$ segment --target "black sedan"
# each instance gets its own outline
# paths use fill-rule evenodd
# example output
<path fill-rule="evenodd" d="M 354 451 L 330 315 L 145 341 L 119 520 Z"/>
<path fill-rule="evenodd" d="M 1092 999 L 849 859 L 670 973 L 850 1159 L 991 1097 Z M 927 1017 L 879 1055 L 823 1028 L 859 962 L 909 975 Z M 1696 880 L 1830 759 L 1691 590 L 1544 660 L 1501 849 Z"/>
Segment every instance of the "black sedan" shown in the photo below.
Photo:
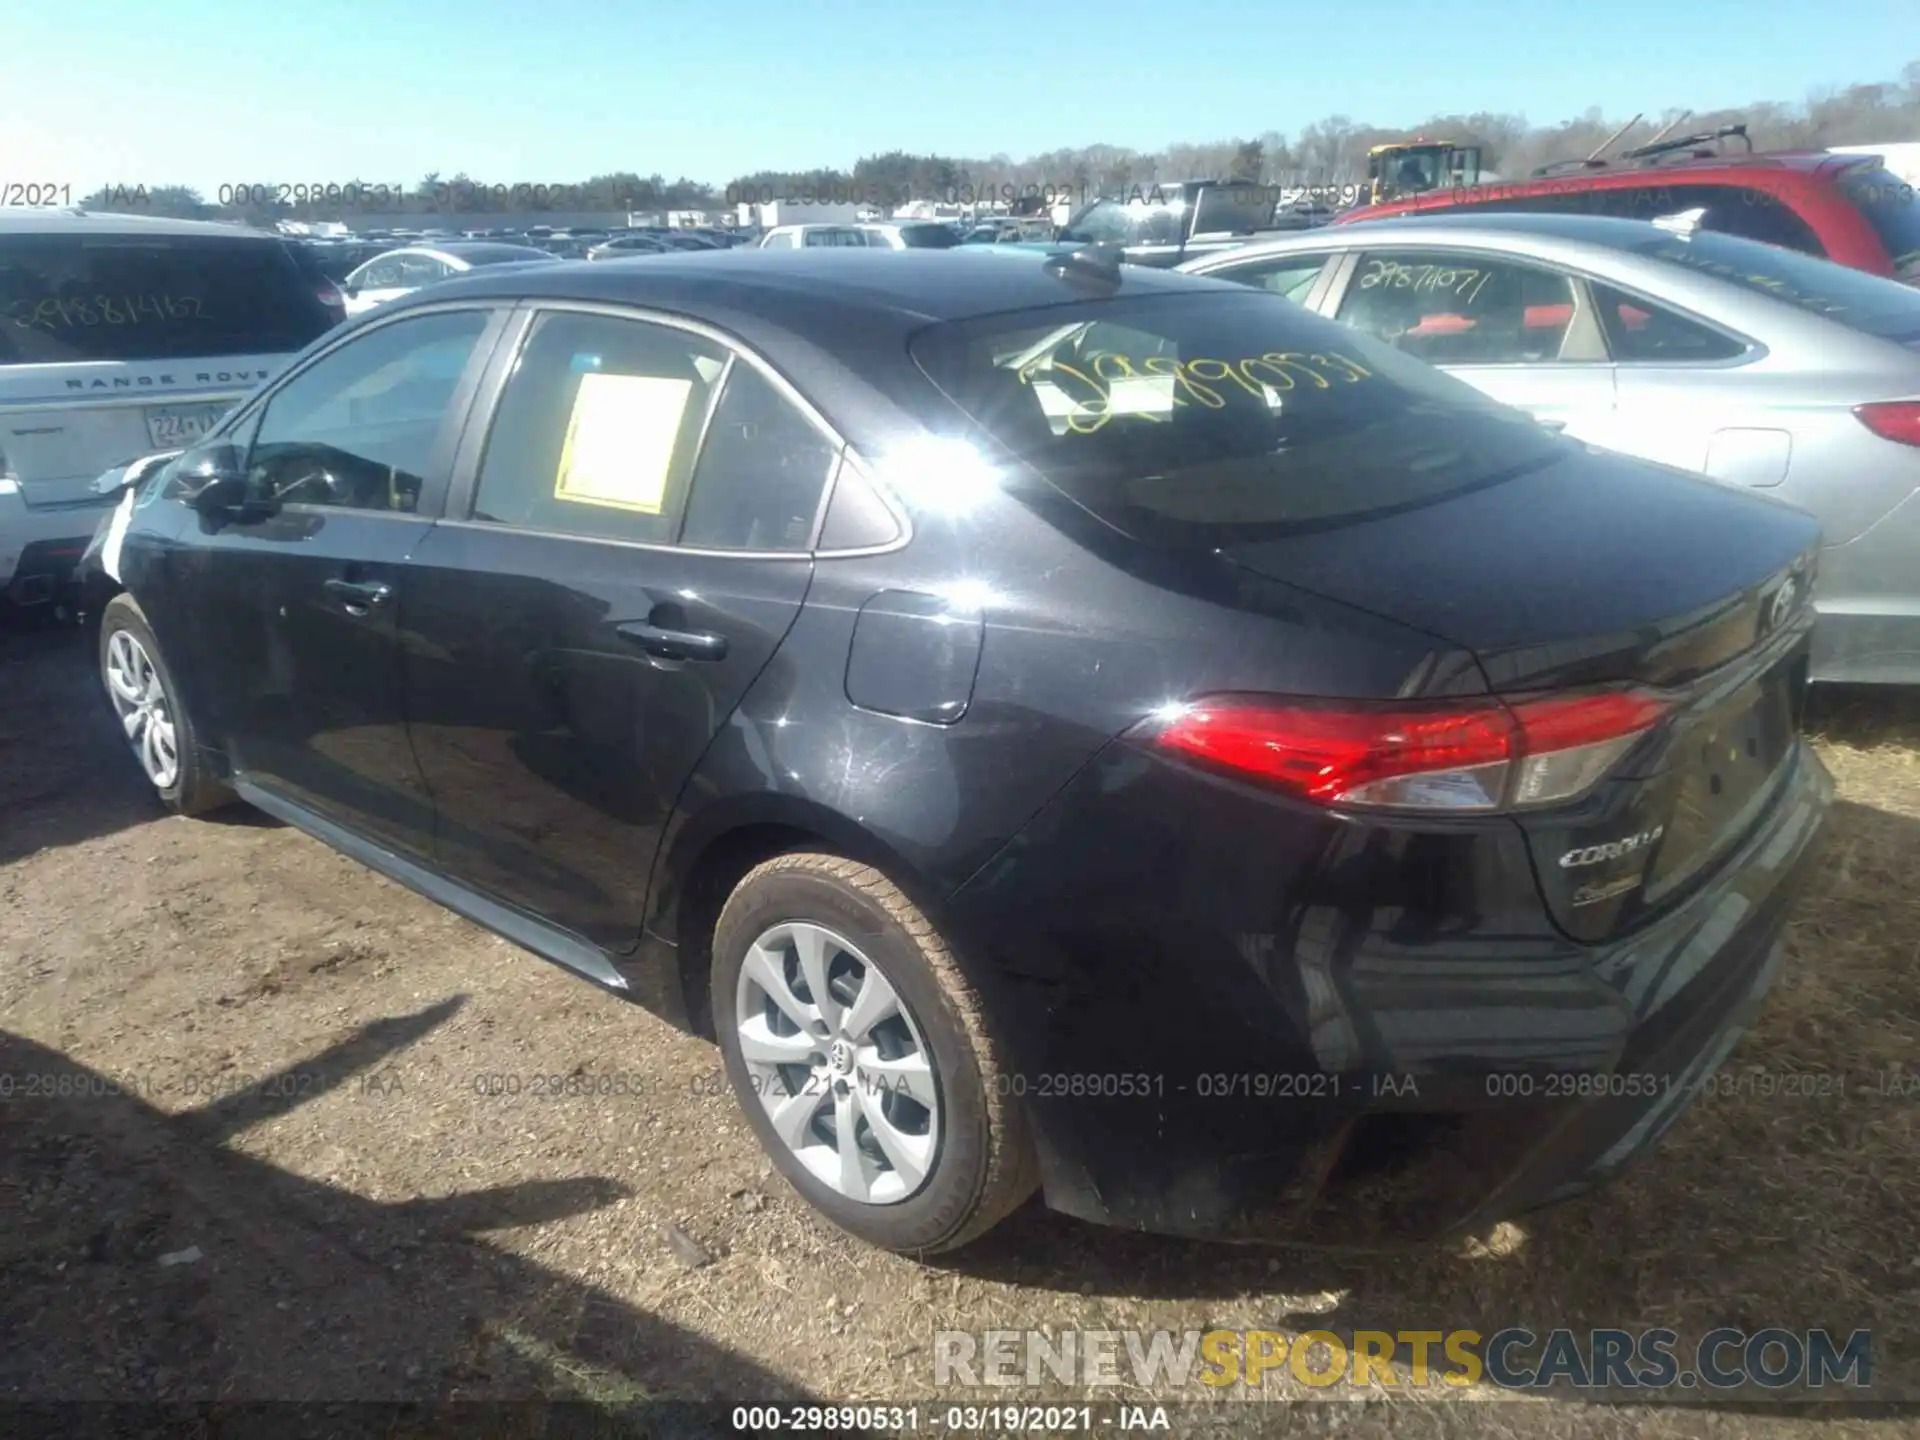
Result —
<path fill-rule="evenodd" d="M 742 1109 L 791 1184 L 838 1225 L 882 1247 L 930 1253 L 978 1236 L 1031 1194 L 1085 1219 L 1162 1231 L 1349 1244 L 1470 1229 L 1595 1185 L 1667 1128 L 1743 1031 L 1780 963 L 1783 922 L 1832 795 L 1800 732 L 1817 527 L 1799 510 L 1574 443 L 1367 338 L 1247 286 L 1114 265 L 1098 251 L 1052 260 L 972 250 L 660 255 L 644 265 L 543 265 L 439 283 L 327 334 L 186 454 L 138 472 L 86 562 L 102 684 L 161 800 L 189 815 L 243 799 L 546 958 L 716 1038 Z"/>

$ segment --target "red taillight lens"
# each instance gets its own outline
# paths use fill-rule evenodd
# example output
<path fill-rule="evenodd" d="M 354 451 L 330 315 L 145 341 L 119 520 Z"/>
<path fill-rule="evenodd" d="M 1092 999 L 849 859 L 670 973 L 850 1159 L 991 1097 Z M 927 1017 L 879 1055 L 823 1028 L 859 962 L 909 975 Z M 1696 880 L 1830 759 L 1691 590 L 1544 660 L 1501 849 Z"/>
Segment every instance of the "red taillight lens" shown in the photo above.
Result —
<path fill-rule="evenodd" d="M 1240 696 L 1208 698 L 1147 721 L 1155 745 L 1191 760 L 1268 784 L 1323 805 L 1481 811 L 1564 802 L 1589 790 L 1665 711 L 1666 703 L 1641 691 L 1609 691 L 1589 694 L 1390 708 L 1299 703 Z"/>
<path fill-rule="evenodd" d="M 1920 401 L 1896 401 L 1863 404 L 1855 407 L 1853 412 L 1869 430 L 1887 440 L 1908 445 L 1920 446 Z"/>

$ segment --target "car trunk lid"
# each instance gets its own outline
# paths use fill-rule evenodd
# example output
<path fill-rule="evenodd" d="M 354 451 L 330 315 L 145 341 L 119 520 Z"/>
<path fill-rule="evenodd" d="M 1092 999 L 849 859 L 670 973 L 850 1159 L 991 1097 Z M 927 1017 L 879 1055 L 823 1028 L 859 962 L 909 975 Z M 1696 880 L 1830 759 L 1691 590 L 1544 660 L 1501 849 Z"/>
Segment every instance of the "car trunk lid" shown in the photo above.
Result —
<path fill-rule="evenodd" d="M 1230 558 L 1251 570 L 1422 629 L 1474 654 L 1495 694 L 1515 696 L 1626 686 L 1659 695 L 1667 711 L 1597 789 L 1574 804 L 1517 810 L 1549 907 L 1566 932 L 1583 941 L 1611 938 L 1676 904 L 1758 822 L 1796 755 L 1806 683 L 1818 526 L 1802 512 L 1698 479 L 1568 444 L 1553 465 L 1425 507 L 1314 533 L 1228 547 Z"/>

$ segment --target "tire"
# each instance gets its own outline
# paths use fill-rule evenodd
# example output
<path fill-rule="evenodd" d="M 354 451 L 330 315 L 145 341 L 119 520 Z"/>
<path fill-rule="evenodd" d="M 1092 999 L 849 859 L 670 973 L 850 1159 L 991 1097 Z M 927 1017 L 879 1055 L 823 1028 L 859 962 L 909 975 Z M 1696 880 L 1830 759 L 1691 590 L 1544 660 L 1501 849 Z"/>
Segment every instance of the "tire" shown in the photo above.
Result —
<path fill-rule="evenodd" d="M 235 803 L 238 797 L 212 774 L 199 748 L 197 735 L 148 621 L 131 595 L 122 592 L 102 608 L 98 640 L 98 660 L 103 688 L 118 731 L 130 744 L 136 764 L 168 810 L 192 817 Z M 143 673 L 152 678 L 147 700 L 136 704 L 126 690 L 126 682 Z M 164 767 L 156 774 L 155 758 L 170 748 L 173 760 L 170 775 Z M 164 735 L 172 738 L 157 751 L 145 749 L 148 741 L 160 741 Z M 145 715 L 142 721 L 133 720 L 134 711 Z"/>
<path fill-rule="evenodd" d="M 841 1229 L 877 1247 L 917 1256 L 952 1250 L 980 1236 L 1022 1204 L 1038 1183 L 1028 1119 L 1004 1082 L 1010 1067 L 988 1029 L 981 1001 L 933 924 L 883 874 L 868 865 L 823 852 L 792 852 L 762 863 L 741 879 L 724 906 L 714 933 L 711 990 L 715 1031 L 737 1101 L 773 1162 L 807 1201 Z M 799 958 L 811 939 L 819 944 L 837 1017 L 823 1024 Z M 777 974 L 797 979 L 786 990 L 815 1023 L 808 1040 L 768 989 L 770 957 L 784 960 Z M 875 972 L 899 1007 L 857 1040 L 868 983 Z M 842 1116 L 855 1120 L 854 1185 L 845 1146 L 838 1145 Z M 783 1138 L 776 1109 L 792 1134 L 809 1106 L 815 1118 L 798 1144 Z M 917 1098 L 930 1078 L 936 1104 L 929 1108 Z M 767 1056 L 794 1056 L 794 1064 L 775 1071 Z"/>

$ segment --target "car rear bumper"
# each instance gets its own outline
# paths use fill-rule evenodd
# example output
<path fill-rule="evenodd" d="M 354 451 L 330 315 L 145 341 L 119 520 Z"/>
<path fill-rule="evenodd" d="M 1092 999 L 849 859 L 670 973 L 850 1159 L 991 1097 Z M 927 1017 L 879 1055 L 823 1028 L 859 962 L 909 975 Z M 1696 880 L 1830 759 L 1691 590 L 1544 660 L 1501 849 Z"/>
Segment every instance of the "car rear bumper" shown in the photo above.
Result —
<path fill-rule="evenodd" d="M 1360 1247 L 1441 1238 L 1570 1197 L 1603 1181 L 1664 1133 L 1747 1028 L 1779 965 L 1782 930 L 1830 806 L 1833 782 L 1803 743 L 1769 813 L 1705 886 L 1675 911 L 1617 943 L 1583 946 L 1481 901 L 1508 892 L 1518 875 L 1488 876 L 1527 861 L 1500 836 L 1387 839 L 1393 870 L 1371 870 L 1369 856 L 1339 856 L 1261 916 L 1228 903 L 1267 843 L 1251 805 L 1246 826 L 1178 827 L 1177 846 L 1157 850 L 1123 818 L 1109 820 L 1106 855 L 1149 854 L 1150 866 L 1126 875 L 1124 860 L 1090 892 L 1079 877 L 1064 877 L 1066 903 L 1093 906 L 1095 936 L 1075 935 L 1066 910 L 1049 933 L 1002 857 L 955 896 L 960 928 L 995 961 L 984 979 L 996 1025 L 1014 1054 L 1006 1085 L 1023 1097 L 1040 1133 L 1045 1197 L 1052 1208 L 1103 1224 L 1218 1238 Z M 1381 877 L 1414 869 L 1452 896 L 1433 916 L 1410 913 L 1417 894 L 1382 893 Z M 1105 766 L 1143 763 L 1107 755 L 1078 782 L 1124 792 L 1130 782 Z M 1056 953 L 1012 939 L 1038 925 Z M 1065 824 L 1071 792 L 1039 823 Z M 1279 875 L 1296 860 L 1277 848 L 1266 857 Z"/>

